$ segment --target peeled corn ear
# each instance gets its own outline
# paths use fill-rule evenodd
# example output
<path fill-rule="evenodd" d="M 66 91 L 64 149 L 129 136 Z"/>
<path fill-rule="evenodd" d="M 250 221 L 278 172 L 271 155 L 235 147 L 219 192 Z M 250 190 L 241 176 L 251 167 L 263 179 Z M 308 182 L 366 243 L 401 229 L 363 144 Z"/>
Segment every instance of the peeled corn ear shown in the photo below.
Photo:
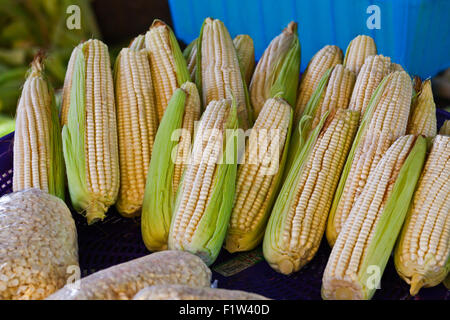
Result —
<path fill-rule="evenodd" d="M 241 34 L 236 36 L 233 40 L 233 43 L 236 49 L 241 71 L 244 76 L 245 81 L 247 85 L 249 85 L 252 77 L 255 66 L 255 57 L 253 40 L 250 36 L 245 34 Z"/>
<path fill-rule="evenodd" d="M 301 118 L 311 97 L 312 96 L 325 72 L 337 64 L 342 64 L 342 51 L 339 47 L 331 45 L 327 45 L 317 52 L 312 58 L 302 76 L 298 90 L 297 99 L 294 115 L 294 123 L 297 123 Z"/>
<path fill-rule="evenodd" d="M 314 116 L 312 123 L 313 128 L 317 125 L 322 117 L 328 112 L 333 116 L 340 109 L 346 109 L 348 106 L 353 88 L 355 83 L 355 74 L 341 64 L 337 64 L 332 70 L 325 91 Z"/>
<path fill-rule="evenodd" d="M 377 54 L 377 49 L 374 40 L 370 36 L 364 35 L 357 35 L 349 44 L 347 48 L 343 64 L 357 75 L 358 75 L 362 66 L 365 62 L 365 59 L 369 56 Z"/>
<path fill-rule="evenodd" d="M 188 161 L 192 138 L 194 131 L 194 123 L 200 117 L 200 98 L 195 84 L 191 82 L 186 82 L 180 88 L 175 90 L 161 122 L 156 136 L 153 155 L 149 165 L 141 222 L 143 239 L 146 246 L 150 251 L 166 250 L 172 214 L 175 202 L 176 195 L 183 171 Z"/>
<path fill-rule="evenodd" d="M 251 101 L 256 117 L 263 107 L 267 99 L 276 95 L 286 100 L 292 107 L 296 103 L 300 63 L 300 45 L 297 34 L 297 23 L 291 22 L 283 31 L 282 33 L 273 39 L 265 51 L 257 65 L 250 84 L 250 93 Z"/>
<path fill-rule="evenodd" d="M 416 89 L 417 95 L 414 97 L 411 108 L 411 113 L 408 124 L 407 133 L 411 134 L 422 135 L 431 138 L 437 135 L 437 129 L 436 108 L 431 87 L 431 80 L 427 80 L 422 83 L 419 78 L 416 78 Z"/>
<path fill-rule="evenodd" d="M 84 214 L 89 224 L 103 219 L 108 208 L 116 202 L 119 188 L 119 163 L 115 105 L 113 89 L 113 82 L 107 46 L 98 40 L 90 40 L 81 44 L 74 49 L 71 59 L 75 59 L 70 76 L 70 86 L 65 86 L 63 96 L 70 98 L 64 101 L 69 105 L 66 122 L 62 131 L 63 149 L 67 172 L 69 192 L 74 209 Z"/>
<path fill-rule="evenodd" d="M 195 83 L 196 81 L 195 76 L 196 72 L 197 48 L 197 38 L 196 38 L 184 49 L 183 54 L 183 55 L 186 60 L 187 66 L 190 76 L 191 80 Z"/>
<path fill-rule="evenodd" d="M 354 300 L 371 299 L 378 285 L 404 220 L 425 159 L 427 146 L 425 138 L 408 135 L 397 139 L 387 151 L 374 170 L 370 172 L 368 179 L 361 194 L 353 206 L 346 222 L 333 248 L 325 269 L 322 282 L 322 299 L 349 299 Z"/>
<path fill-rule="evenodd" d="M 169 101 L 174 91 L 187 81 L 190 81 L 189 71 L 188 71 L 185 58 L 184 58 L 174 34 L 170 27 L 160 20 L 155 19 L 145 37 L 145 45 L 149 54 L 152 77 L 156 98 L 157 111 L 158 115 L 158 119 L 160 122 Z"/>
<path fill-rule="evenodd" d="M 138 51 L 139 50 L 145 49 L 145 36 L 146 35 L 142 34 L 140 35 L 139 35 L 132 40 L 129 46 L 129 49 L 132 50 Z"/>
<path fill-rule="evenodd" d="M 233 43 L 236 50 L 237 55 L 241 72 L 244 76 L 245 81 L 247 86 L 249 84 L 254 70 L 255 64 L 255 60 L 254 47 L 252 38 L 248 35 L 242 34 L 243 35 L 238 35 L 233 39 Z M 185 57 L 192 82 L 196 82 L 197 45 L 197 37 L 187 46 L 183 52 L 183 56 Z"/>
<path fill-rule="evenodd" d="M 200 34 L 197 43 L 197 69 L 196 78 L 197 86 L 201 92 L 204 107 L 206 106 L 213 100 L 229 99 L 233 97 L 236 99 L 239 122 L 240 127 L 247 129 L 253 124 L 253 116 L 244 76 L 241 72 L 238 57 L 232 40 L 225 26 L 222 21 L 216 19 L 206 18 L 202 26 Z"/>
<path fill-rule="evenodd" d="M 395 250 L 394 261 L 398 273 L 411 287 L 410 291 L 411 295 L 416 295 L 421 287 L 430 287 L 438 284 L 445 279 L 450 269 L 450 137 L 437 135 L 434 141 L 429 156 L 426 162 L 413 199 L 411 208 L 404 225 Z"/>
<path fill-rule="evenodd" d="M 224 248 L 230 252 L 252 250 L 260 243 L 264 235 L 264 230 L 270 214 L 271 207 L 276 196 L 281 179 L 288 148 L 292 122 L 292 108 L 288 103 L 280 98 L 270 98 L 266 102 L 253 127 L 245 149 L 245 157 L 243 163 L 238 167 L 236 186 L 236 194 Z"/>
<path fill-rule="evenodd" d="M 13 191 L 18 191 L 30 188 L 38 188 L 64 200 L 65 178 L 62 144 L 60 135 L 61 129 L 58 116 L 58 111 L 55 103 L 53 89 L 44 75 L 42 59 L 39 55 L 33 62 L 23 86 L 22 93 L 17 106 L 14 142 L 14 160 Z"/>
<path fill-rule="evenodd" d="M 208 266 L 215 261 L 223 243 L 227 229 L 234 198 L 237 161 L 236 144 L 237 118 L 236 105 L 226 98 L 218 101 L 214 100 L 210 102 L 202 116 L 193 144 L 192 152 L 181 183 L 179 189 L 172 217 L 168 241 L 168 247 L 172 250 L 184 250 L 200 256 Z"/>
<path fill-rule="evenodd" d="M 297 271 L 313 258 L 320 244 L 325 228 L 326 220 L 336 186 L 354 135 L 358 126 L 359 113 L 354 111 L 339 110 L 331 120 L 328 126 L 324 128 L 308 155 L 302 159 L 297 159 L 287 177 L 278 198 L 271 215 L 264 239 L 263 250 L 265 259 L 276 271 L 287 274 Z"/>
<path fill-rule="evenodd" d="M 115 69 L 115 95 L 117 107 L 117 125 L 119 149 L 120 171 L 120 187 L 116 207 L 121 214 L 127 217 L 139 215 L 143 200 L 147 171 L 151 156 L 158 123 L 155 100 L 148 56 L 146 50 L 135 50 L 124 47 L 117 58 Z"/>
<path fill-rule="evenodd" d="M 391 71 L 391 66 L 392 66 L 390 58 L 382 55 L 373 55 L 367 57 L 358 74 L 356 80 L 349 104 L 349 109 L 361 112 L 360 122 L 361 121 L 364 114 L 371 98 L 375 90 L 381 82 Z"/>
<path fill-rule="evenodd" d="M 349 214 L 356 200 L 362 191 L 370 173 L 376 166 L 384 153 L 397 138 L 405 134 L 410 108 L 412 92 L 412 83 L 407 73 L 402 71 L 389 74 L 380 84 L 374 93 L 362 120 L 341 176 L 334 198 L 327 225 L 327 239 L 330 245 L 333 245 Z"/>

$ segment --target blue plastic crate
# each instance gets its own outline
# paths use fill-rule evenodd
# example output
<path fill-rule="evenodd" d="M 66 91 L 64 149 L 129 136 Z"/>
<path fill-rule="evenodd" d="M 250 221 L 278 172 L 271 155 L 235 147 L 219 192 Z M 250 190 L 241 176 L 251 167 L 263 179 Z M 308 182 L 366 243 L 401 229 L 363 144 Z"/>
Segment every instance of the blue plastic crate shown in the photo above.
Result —
<path fill-rule="evenodd" d="M 258 60 L 269 43 L 291 20 L 299 23 L 299 36 L 302 48 L 302 71 L 314 53 L 327 44 L 338 45 L 344 52 L 349 42 L 358 34 L 367 34 L 374 38 L 380 53 L 391 57 L 394 62 L 399 63 L 410 73 L 425 78 L 433 76 L 440 71 L 450 67 L 450 24 L 447 17 L 450 12 L 450 0 L 317 0 L 313 1 L 285 0 L 267 1 L 261 0 L 169 0 L 175 32 L 178 38 L 187 44 L 197 37 L 204 19 L 208 16 L 223 20 L 233 38 L 238 34 L 249 34 L 254 40 L 256 59 Z M 367 29 L 367 19 L 374 13 L 367 13 L 368 6 L 377 5 L 380 10 L 380 29 Z"/>

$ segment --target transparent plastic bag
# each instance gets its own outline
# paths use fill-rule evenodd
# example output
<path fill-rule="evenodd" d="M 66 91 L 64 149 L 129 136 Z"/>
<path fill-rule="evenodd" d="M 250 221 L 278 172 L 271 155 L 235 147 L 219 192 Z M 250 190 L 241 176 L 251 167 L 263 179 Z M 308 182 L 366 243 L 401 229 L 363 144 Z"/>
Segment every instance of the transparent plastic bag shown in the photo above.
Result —
<path fill-rule="evenodd" d="M 0 198 L 0 299 L 42 299 L 65 285 L 68 279 L 73 273 L 74 269 L 78 268 L 78 251 L 76 227 L 70 211 L 64 202 L 58 198 L 38 189 L 29 189 L 8 194 Z"/>

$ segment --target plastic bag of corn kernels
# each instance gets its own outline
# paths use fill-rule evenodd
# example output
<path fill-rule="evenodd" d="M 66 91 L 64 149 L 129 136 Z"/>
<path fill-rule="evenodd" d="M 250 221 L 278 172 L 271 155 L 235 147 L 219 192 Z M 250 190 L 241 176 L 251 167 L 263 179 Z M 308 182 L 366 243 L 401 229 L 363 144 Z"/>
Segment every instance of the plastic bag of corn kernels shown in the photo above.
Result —
<path fill-rule="evenodd" d="M 72 277 L 78 267 L 78 251 L 76 227 L 70 211 L 64 202 L 58 198 L 38 189 L 29 189 L 5 195 L 0 199 L 0 299 L 42 299 L 65 285 L 68 279 Z"/>

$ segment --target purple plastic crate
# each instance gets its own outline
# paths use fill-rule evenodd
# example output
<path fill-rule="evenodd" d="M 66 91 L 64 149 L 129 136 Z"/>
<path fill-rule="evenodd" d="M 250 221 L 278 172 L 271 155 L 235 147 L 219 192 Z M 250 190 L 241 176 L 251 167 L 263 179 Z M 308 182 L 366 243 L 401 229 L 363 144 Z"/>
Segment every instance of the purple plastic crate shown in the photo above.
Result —
<path fill-rule="evenodd" d="M 245 290 L 263 295 L 275 299 L 288 299 L 317 300 L 321 299 L 320 292 L 322 276 L 330 251 L 328 244 L 324 240 L 314 259 L 298 272 L 288 276 L 280 274 L 271 269 L 262 257 L 260 247 L 248 253 L 230 254 L 223 249 L 217 260 L 211 267 L 213 271 L 213 280 L 217 280 L 217 286 L 221 288 Z M 141 236 L 139 218 L 127 219 L 120 216 L 115 210 L 111 208 L 104 221 L 87 227 L 85 218 L 74 212 L 73 216 L 76 223 L 78 233 L 79 255 L 81 271 L 84 276 L 119 263 L 143 256 L 150 253 L 144 246 Z M 423 288 L 417 296 L 413 297 L 409 295 L 409 287 L 397 274 L 391 258 L 386 268 L 381 283 L 381 289 L 376 292 L 373 299 L 380 300 L 404 300 L 408 299 L 423 300 L 450 300 L 450 291 L 441 284 L 432 288 Z M 12 192 L 13 140 L 14 132 L 0 139 L 0 196 Z M 450 113 L 437 109 L 438 128 L 442 125 L 443 121 L 450 118 Z"/>

